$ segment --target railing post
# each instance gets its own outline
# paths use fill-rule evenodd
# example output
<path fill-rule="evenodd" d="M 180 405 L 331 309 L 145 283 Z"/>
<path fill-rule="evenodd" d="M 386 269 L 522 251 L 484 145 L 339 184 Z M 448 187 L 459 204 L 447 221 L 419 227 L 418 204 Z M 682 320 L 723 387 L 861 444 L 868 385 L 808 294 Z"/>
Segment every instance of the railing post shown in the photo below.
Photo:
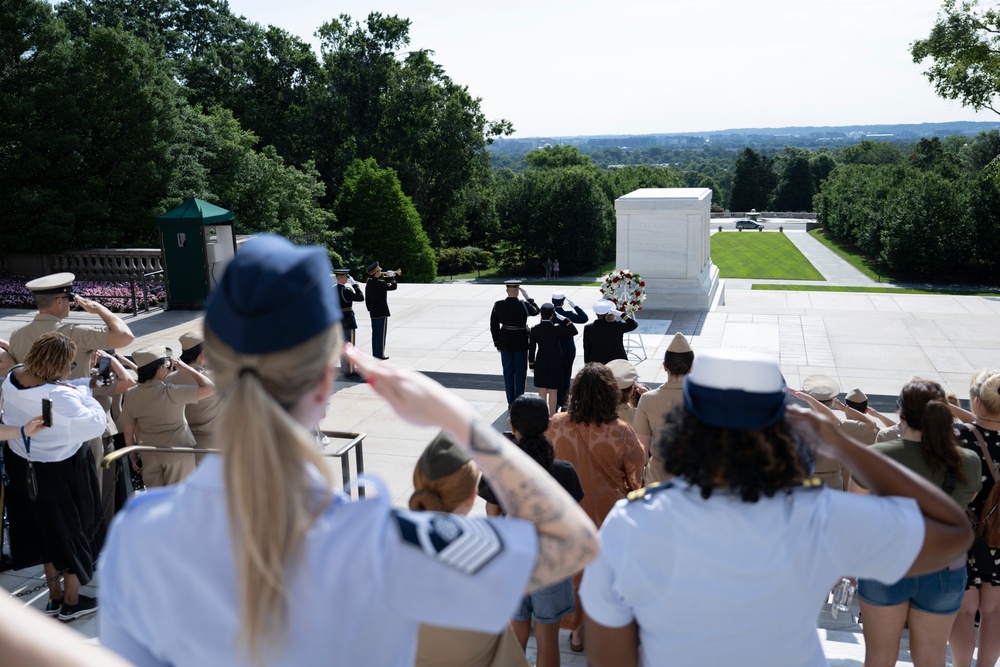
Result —
<path fill-rule="evenodd" d="M 144 310 L 145 314 L 149 312 L 147 286 L 146 275 L 144 271 L 142 274 L 142 286 L 143 292 Z"/>
<path fill-rule="evenodd" d="M 137 308 L 135 291 L 136 287 L 135 279 L 134 274 L 130 274 L 129 278 L 130 282 L 130 288 L 132 307 L 132 311 L 133 317 L 137 317 Z"/>

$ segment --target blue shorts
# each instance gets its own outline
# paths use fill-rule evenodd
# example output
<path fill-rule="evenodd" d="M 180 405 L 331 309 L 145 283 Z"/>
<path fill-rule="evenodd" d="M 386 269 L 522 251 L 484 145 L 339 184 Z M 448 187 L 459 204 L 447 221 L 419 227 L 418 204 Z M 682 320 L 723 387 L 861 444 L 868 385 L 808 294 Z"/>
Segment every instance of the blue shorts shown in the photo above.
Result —
<path fill-rule="evenodd" d="M 573 612 L 576 607 L 572 583 L 572 579 L 567 579 L 561 582 L 534 592 L 522 598 L 520 607 L 514 615 L 512 620 L 519 621 L 529 621 L 533 614 L 537 622 L 545 624 L 555 623 L 565 616 Z"/>
<path fill-rule="evenodd" d="M 967 571 L 963 568 L 955 570 L 944 570 L 926 575 L 904 578 L 894 584 L 886 585 L 874 580 L 858 579 L 858 597 L 867 603 L 876 606 L 894 606 L 908 601 L 913 608 L 926 613 L 945 615 L 957 613 L 963 599 L 967 578 Z"/>

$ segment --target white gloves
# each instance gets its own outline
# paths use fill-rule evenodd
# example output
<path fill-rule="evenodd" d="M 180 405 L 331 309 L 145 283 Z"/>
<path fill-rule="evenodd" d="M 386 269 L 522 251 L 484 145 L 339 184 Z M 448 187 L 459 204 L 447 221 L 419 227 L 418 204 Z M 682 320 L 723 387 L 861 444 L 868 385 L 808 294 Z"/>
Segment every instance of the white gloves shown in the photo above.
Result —
<path fill-rule="evenodd" d="M 574 309 L 576 308 L 576 304 L 571 300 L 567 298 L 566 301 L 570 308 Z"/>
<path fill-rule="evenodd" d="M 524 288 L 522 287 L 518 287 L 519 291 L 523 297 L 527 300 L 531 300 L 528 294 Z"/>
<path fill-rule="evenodd" d="M 566 317 L 557 311 L 554 311 L 554 316 L 557 320 L 562 321 L 566 321 L 567 319 Z"/>
<path fill-rule="evenodd" d="M 348 275 L 348 281 L 351 286 L 356 286 L 357 282 L 352 276 Z"/>

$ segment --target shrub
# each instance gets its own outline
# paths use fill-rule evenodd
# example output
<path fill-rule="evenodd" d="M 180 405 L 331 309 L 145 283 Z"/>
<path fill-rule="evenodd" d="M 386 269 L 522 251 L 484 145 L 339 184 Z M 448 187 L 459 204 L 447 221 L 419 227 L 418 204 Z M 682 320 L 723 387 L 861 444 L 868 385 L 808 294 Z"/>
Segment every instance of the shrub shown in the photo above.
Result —
<path fill-rule="evenodd" d="M 82 296 L 99 302 L 114 312 L 123 313 L 132 311 L 131 286 L 129 282 L 102 282 L 78 280 L 74 282 L 74 290 Z M 11 309 L 35 309 L 35 304 L 32 292 L 25 287 L 28 278 L 18 277 L 0 278 L 0 308 Z M 166 303 L 166 291 L 163 283 L 147 283 L 147 293 L 150 307 Z M 136 307 L 140 309 L 144 308 L 141 283 L 136 283 Z"/>

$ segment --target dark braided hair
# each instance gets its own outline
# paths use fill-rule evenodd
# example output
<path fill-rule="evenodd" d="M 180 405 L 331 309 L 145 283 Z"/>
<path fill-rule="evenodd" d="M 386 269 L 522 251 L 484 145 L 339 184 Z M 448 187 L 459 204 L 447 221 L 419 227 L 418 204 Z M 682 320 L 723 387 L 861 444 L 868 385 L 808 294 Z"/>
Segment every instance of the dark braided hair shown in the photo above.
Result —
<path fill-rule="evenodd" d="M 520 437 L 517 443 L 519 447 L 542 467 L 551 473 L 554 457 L 554 448 L 545 435 L 549 421 L 548 407 L 545 400 L 536 395 L 522 394 L 511 405 L 509 413 L 511 425 Z"/>
<path fill-rule="evenodd" d="M 805 442 L 792 431 L 785 419 L 759 430 L 748 431 L 715 427 L 700 420 L 680 405 L 670 413 L 660 439 L 653 445 L 664 463 L 665 471 L 699 486 L 703 498 L 708 499 L 715 488 L 727 489 L 739 494 L 744 502 L 756 502 L 762 495 L 771 497 L 781 490 L 789 491 L 803 482 L 812 468 L 812 454 Z"/>

